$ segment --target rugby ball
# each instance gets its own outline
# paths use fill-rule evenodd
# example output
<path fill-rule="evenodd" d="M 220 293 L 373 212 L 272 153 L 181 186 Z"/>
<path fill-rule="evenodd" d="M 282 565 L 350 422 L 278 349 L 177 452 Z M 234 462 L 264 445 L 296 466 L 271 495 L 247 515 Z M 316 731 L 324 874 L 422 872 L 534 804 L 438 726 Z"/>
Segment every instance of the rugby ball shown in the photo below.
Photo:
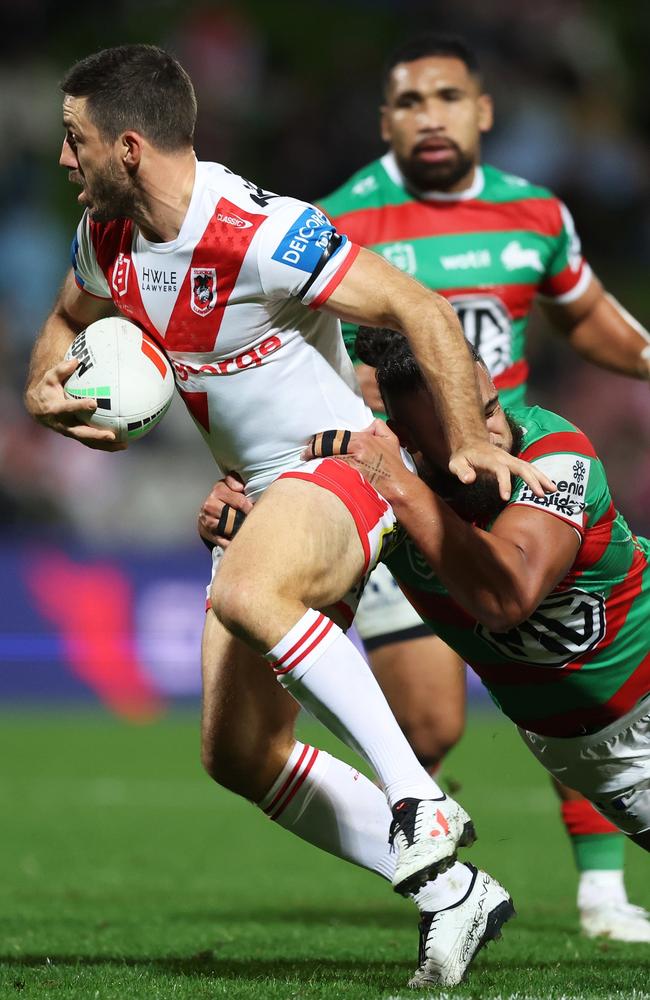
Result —
<path fill-rule="evenodd" d="M 140 327 L 120 317 L 108 317 L 90 325 L 76 337 L 66 354 L 66 359 L 76 358 L 80 364 L 65 382 L 65 393 L 72 398 L 94 398 L 97 403 L 97 410 L 86 421 L 93 426 L 114 431 L 117 441 L 126 442 L 140 438 L 158 424 L 170 406 L 174 390 L 174 376 L 170 365 L 164 353 Z"/>

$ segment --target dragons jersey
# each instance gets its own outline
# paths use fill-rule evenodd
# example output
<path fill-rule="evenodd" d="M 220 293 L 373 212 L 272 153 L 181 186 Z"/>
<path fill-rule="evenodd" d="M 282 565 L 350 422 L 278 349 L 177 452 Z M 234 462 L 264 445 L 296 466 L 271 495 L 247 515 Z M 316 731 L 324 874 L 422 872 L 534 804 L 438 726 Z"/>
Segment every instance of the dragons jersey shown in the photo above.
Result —
<path fill-rule="evenodd" d="M 331 428 L 362 429 L 371 419 L 359 392 L 336 317 L 318 309 L 337 286 L 357 255 L 359 248 L 338 233 L 318 208 L 264 191 L 218 164 L 198 161 L 191 202 L 177 238 L 170 243 L 149 243 L 130 219 L 95 224 L 84 214 L 73 243 L 73 265 L 78 285 L 92 295 L 111 299 L 122 313 L 145 329 L 166 352 L 173 364 L 178 389 L 221 469 L 239 471 L 250 494 L 257 494 L 282 472 L 298 467 L 305 442 L 313 433 Z"/>
<path fill-rule="evenodd" d="M 504 406 L 523 405 L 528 371 L 525 355 L 525 331 L 535 295 L 563 303 L 580 296 L 589 283 L 591 272 L 581 255 L 580 244 L 568 209 L 547 190 L 487 165 L 477 168 L 471 188 L 457 194 L 430 193 L 417 197 L 408 192 L 392 152 L 356 173 L 345 185 L 319 203 L 349 238 L 382 254 L 389 261 L 449 299 L 457 311 L 468 339 L 477 347 L 490 370 Z M 345 328 L 346 343 L 353 359 L 355 329 Z"/>
<path fill-rule="evenodd" d="M 546 735 L 569 736 L 600 729 L 629 710 L 650 688 L 650 541 L 633 536 L 611 499 L 604 470 L 587 437 L 561 417 L 536 407 L 513 410 L 513 416 L 525 430 L 521 457 L 540 467 L 557 482 L 558 491 L 539 500 L 520 479 L 509 503 L 528 506 L 542 517 L 555 516 L 572 525 L 580 537 L 580 546 L 572 569 L 525 622 L 503 633 L 492 632 L 469 615 L 448 593 L 410 539 L 404 537 L 385 561 L 422 618 L 475 669 L 499 707 L 522 728 Z"/>

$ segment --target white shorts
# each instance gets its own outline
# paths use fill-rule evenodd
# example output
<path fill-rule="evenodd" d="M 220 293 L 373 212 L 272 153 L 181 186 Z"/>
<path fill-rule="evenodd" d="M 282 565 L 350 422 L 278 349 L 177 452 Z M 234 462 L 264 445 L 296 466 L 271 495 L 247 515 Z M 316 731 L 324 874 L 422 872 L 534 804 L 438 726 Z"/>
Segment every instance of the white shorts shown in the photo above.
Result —
<path fill-rule="evenodd" d="M 646 695 L 631 711 L 600 731 L 583 737 L 559 738 L 545 736 L 518 729 L 524 741 L 543 766 L 558 780 L 582 793 L 609 820 L 627 834 L 638 834 L 650 829 L 650 695 Z"/>
<path fill-rule="evenodd" d="M 358 607 L 355 624 L 367 648 L 372 649 L 392 641 L 432 634 L 403 594 L 394 578 L 383 563 L 379 563 L 369 577 Z"/>
<path fill-rule="evenodd" d="M 364 567 L 362 576 L 358 583 L 331 608 L 343 628 L 351 626 L 368 578 L 382 556 L 396 528 L 396 522 L 392 509 L 388 503 L 362 476 L 359 472 L 346 462 L 336 458 L 327 457 L 316 459 L 302 465 L 299 469 L 284 473 L 276 480 L 297 479 L 313 483 L 334 494 L 342 501 L 354 519 L 364 553 Z M 207 589 L 206 609 L 210 602 L 210 590 L 223 552 L 218 546 L 213 549 L 211 582 Z"/>

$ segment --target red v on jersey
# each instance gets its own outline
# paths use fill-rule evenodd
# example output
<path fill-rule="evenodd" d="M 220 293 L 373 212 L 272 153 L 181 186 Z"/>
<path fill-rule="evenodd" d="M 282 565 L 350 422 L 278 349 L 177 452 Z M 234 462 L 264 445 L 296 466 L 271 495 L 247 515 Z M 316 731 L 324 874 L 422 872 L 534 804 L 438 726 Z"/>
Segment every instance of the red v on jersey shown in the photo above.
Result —
<path fill-rule="evenodd" d="M 118 220 L 99 227 L 91 223 L 93 243 L 99 265 L 106 276 L 113 300 L 122 312 L 149 332 L 162 348 L 172 352 L 208 353 L 213 351 L 226 307 L 252 240 L 266 216 L 246 212 L 223 197 L 219 202 L 201 238 L 195 248 L 185 274 L 165 332 L 155 326 L 144 306 L 132 257 L 133 225 L 132 220 Z M 248 225 L 233 226 L 233 218 Z"/>
<path fill-rule="evenodd" d="M 168 351 L 176 352 L 207 353 L 214 350 L 224 313 L 252 240 L 266 216 L 248 213 L 226 199 L 221 198 L 208 225 L 195 249 L 169 321 L 164 345 Z M 196 283 L 207 282 L 209 291 L 214 272 L 214 302 L 207 301 L 203 307 L 197 299 L 201 289 Z M 245 228 L 232 225 L 233 217 L 248 224 Z M 215 269 L 215 248 L 218 248 L 218 267 Z M 201 307 L 207 310 L 201 314 Z"/>
<path fill-rule="evenodd" d="M 122 219 L 99 225 L 90 221 L 90 231 L 93 245 L 98 263 L 106 278 L 113 301 L 123 314 L 147 331 L 158 344 L 164 348 L 165 344 L 159 332 L 151 321 L 144 307 L 132 258 L 133 224 L 130 219 Z"/>

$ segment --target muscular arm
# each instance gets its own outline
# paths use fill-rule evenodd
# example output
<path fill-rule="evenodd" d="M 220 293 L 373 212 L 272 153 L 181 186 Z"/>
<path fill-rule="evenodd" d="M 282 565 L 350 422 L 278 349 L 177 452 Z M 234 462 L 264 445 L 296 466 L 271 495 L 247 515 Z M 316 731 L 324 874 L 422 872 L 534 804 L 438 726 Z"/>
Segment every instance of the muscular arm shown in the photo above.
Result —
<path fill-rule="evenodd" d="M 508 507 L 497 519 L 489 533 L 466 522 L 419 480 L 412 475 L 407 489 L 391 500 L 396 515 L 450 594 L 467 612 L 492 631 L 506 631 L 528 618 L 539 604 L 566 574 L 574 561 L 579 547 L 579 538 L 573 527 L 550 514 L 523 506 Z"/>
<path fill-rule="evenodd" d="M 452 452 L 468 443 L 488 441 L 479 402 L 473 362 L 469 354 L 460 323 L 451 305 L 443 298 L 412 279 L 369 250 L 361 249 L 357 259 L 323 307 L 349 322 L 393 329 L 406 336 L 427 382 L 440 399 L 448 438 Z"/>
<path fill-rule="evenodd" d="M 56 302 L 35 344 L 31 358 L 25 392 L 25 404 L 28 411 L 37 421 L 65 436 L 74 438 L 91 447 L 107 450 L 122 450 L 125 446 L 116 443 L 113 432 L 89 426 L 82 419 L 97 408 L 93 399 L 73 400 L 66 397 L 63 385 L 76 366 L 76 361 L 63 361 L 64 355 L 77 334 L 92 322 L 115 312 L 112 301 L 95 298 L 78 289 L 71 270 L 65 280 Z"/>
<path fill-rule="evenodd" d="M 488 533 L 463 520 L 404 465 L 396 436 L 378 419 L 366 432 L 352 433 L 342 460 L 350 461 L 391 505 L 398 520 L 452 596 L 465 610 L 490 630 L 505 631 L 529 617 L 538 605 L 566 574 L 574 561 L 579 547 L 578 532 L 569 524 L 550 514 L 530 507 L 513 505 L 505 508 Z M 312 442 L 303 455 L 305 459 L 313 457 L 313 446 Z"/>
<path fill-rule="evenodd" d="M 572 347 L 586 359 L 599 366 L 621 374 L 642 379 L 650 379 L 650 334 L 610 295 L 603 288 L 595 277 L 581 296 L 573 302 L 562 304 L 542 303 L 544 309 L 552 323 L 565 334 Z"/>
<path fill-rule="evenodd" d="M 554 490 L 552 482 L 532 467 L 489 443 L 479 403 L 475 369 L 458 318 L 449 302 L 395 268 L 382 258 L 366 249 L 361 249 L 358 256 L 343 279 L 327 300 L 324 307 L 344 320 L 376 327 L 386 327 L 403 333 L 408 340 L 427 382 L 437 399 L 451 453 L 448 469 L 464 483 L 475 481 L 477 469 L 483 469 L 496 477 L 502 499 L 510 499 L 511 473 L 521 476 L 539 497 Z"/>

